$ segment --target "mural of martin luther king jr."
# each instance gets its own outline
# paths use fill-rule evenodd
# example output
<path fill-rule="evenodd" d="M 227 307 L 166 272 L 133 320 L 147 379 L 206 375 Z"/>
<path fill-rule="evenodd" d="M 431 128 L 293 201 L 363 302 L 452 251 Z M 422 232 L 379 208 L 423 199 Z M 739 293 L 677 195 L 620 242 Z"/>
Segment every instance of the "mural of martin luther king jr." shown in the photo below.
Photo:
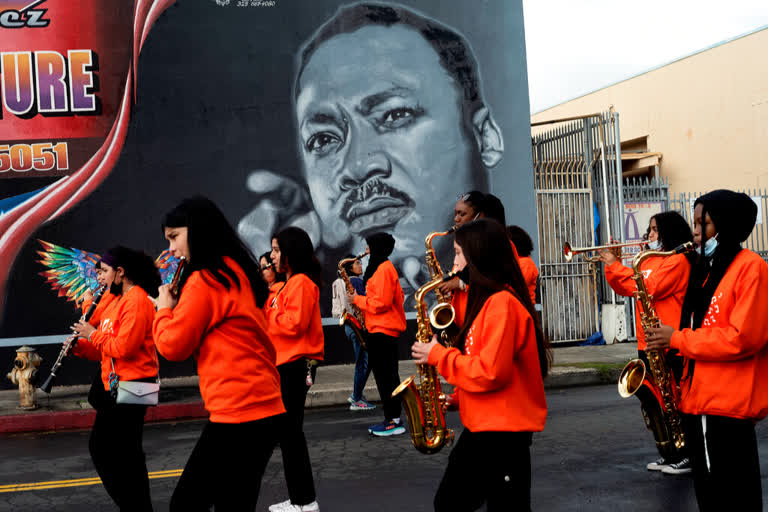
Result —
<path fill-rule="evenodd" d="M 472 190 L 488 191 L 488 170 L 500 162 L 504 149 L 502 134 L 482 96 L 478 66 L 468 42 L 458 32 L 430 18 L 399 5 L 362 3 L 343 6 L 306 42 L 298 56 L 294 87 L 294 107 L 299 152 L 305 183 L 301 184 L 269 171 L 254 171 L 248 178 L 248 188 L 259 196 L 257 205 L 238 225 L 239 232 L 257 254 L 269 247 L 271 234 L 288 224 L 305 228 L 329 267 L 343 254 L 364 248 L 364 237 L 379 231 L 391 232 L 397 240 L 391 259 L 412 289 L 429 280 L 424 260 L 424 238 L 430 231 L 443 231 L 452 225 L 457 195 Z M 442 243 L 444 254 L 453 248 Z"/>

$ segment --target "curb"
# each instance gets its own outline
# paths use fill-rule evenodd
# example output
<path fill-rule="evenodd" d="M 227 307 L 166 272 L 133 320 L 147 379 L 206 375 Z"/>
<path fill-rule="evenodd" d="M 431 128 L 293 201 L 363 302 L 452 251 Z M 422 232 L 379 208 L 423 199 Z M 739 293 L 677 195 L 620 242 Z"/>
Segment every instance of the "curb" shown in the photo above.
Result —
<path fill-rule="evenodd" d="M 44 432 L 83 429 L 89 429 L 93 424 L 96 413 L 92 408 L 78 410 L 48 411 L 0 415 L 0 435 L 36 432 Z M 579 386 L 615 384 L 618 373 L 614 376 L 612 372 L 601 372 L 593 368 L 563 367 L 553 367 L 544 382 L 546 390 Z M 160 404 L 155 407 L 149 407 L 145 419 L 145 423 L 208 418 L 208 413 L 205 409 L 202 401 L 198 400 Z M 306 408 L 313 408 L 346 405 L 352 387 L 329 384 L 312 386 L 307 396 Z M 375 384 L 368 384 L 365 389 L 365 395 L 372 397 L 379 397 Z M 444 390 L 450 392 L 451 386 L 443 383 Z"/>

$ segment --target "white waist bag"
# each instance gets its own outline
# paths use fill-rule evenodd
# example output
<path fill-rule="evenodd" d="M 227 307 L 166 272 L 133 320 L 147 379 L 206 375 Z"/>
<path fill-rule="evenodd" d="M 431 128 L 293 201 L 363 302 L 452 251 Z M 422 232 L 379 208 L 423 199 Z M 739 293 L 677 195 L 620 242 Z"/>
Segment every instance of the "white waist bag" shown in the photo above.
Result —
<path fill-rule="evenodd" d="M 160 387 L 159 374 L 156 382 L 130 381 L 120 381 L 114 369 L 114 360 L 111 358 L 112 366 L 112 373 L 110 380 L 110 388 L 113 393 L 116 393 L 116 404 L 132 404 L 154 406 L 158 404 L 159 392 Z"/>

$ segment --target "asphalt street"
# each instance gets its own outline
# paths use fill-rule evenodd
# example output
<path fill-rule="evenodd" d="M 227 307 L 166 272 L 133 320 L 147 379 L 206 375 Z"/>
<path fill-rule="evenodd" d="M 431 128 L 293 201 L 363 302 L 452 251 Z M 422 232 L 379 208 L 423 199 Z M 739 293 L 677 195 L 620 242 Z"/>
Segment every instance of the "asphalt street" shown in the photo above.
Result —
<path fill-rule="evenodd" d="M 549 414 L 545 431 L 535 436 L 532 450 L 533 472 L 533 509 L 544 511 L 642 511 L 673 510 L 682 512 L 696 510 L 692 481 L 686 476 L 669 476 L 645 470 L 646 463 L 657 457 L 650 432 L 644 429 L 637 399 L 619 399 L 615 386 L 596 386 L 548 391 Z M 309 442 L 320 506 L 324 512 L 371 511 L 429 511 L 451 448 L 429 457 L 414 450 L 407 435 L 385 439 L 369 437 L 365 427 L 380 420 L 379 412 L 353 412 L 341 407 L 306 411 L 305 431 Z M 88 431 L 41 434 L 24 434 L 0 438 L 0 511 L 106 511 L 115 509 L 101 485 L 81 485 L 96 477 L 87 450 Z M 145 446 L 150 474 L 153 500 L 157 511 L 166 510 L 179 473 L 195 442 L 204 423 L 193 421 L 181 423 L 154 424 L 145 426 Z M 270 463 L 262 483 L 258 511 L 266 511 L 268 505 L 287 498 L 278 448 Z M 764 422 L 758 425 L 764 490 L 768 489 L 768 428 Z M 54 482 L 33 490 L 13 491 L 9 485 Z M 450 413 L 448 422 L 460 430 L 458 414 Z M 232 453 L 233 463 L 245 463 L 237 459 L 236 446 Z"/>

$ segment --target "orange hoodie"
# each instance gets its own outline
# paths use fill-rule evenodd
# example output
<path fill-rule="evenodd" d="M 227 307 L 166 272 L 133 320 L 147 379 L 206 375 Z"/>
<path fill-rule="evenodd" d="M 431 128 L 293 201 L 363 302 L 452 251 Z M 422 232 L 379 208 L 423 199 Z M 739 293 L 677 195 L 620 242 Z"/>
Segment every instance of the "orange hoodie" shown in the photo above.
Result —
<path fill-rule="evenodd" d="M 648 294 L 652 296 L 653 305 L 662 324 L 672 326 L 676 329 L 680 324 L 680 318 L 683 301 L 688 284 L 690 269 L 690 264 L 684 254 L 678 254 L 667 257 L 650 257 L 641 264 L 641 269 Z M 636 289 L 636 283 L 632 278 L 634 274 L 632 269 L 623 265 L 619 260 L 605 268 L 605 274 L 607 282 L 616 293 L 623 296 L 633 296 Z M 645 337 L 641 324 L 641 308 L 639 302 L 636 302 L 636 333 L 639 350 L 645 350 L 646 346 Z"/>
<path fill-rule="evenodd" d="M 695 361 L 692 377 L 686 379 L 691 361 L 686 361 L 681 388 L 680 411 L 697 415 L 709 414 L 744 419 L 762 420 L 768 413 L 768 388 L 762 382 L 768 373 L 768 264 L 754 252 L 744 249 L 737 254 L 715 291 L 701 327 L 695 330 L 689 329 L 674 332 L 671 339 L 671 347 L 679 350 L 682 355 Z"/>
<path fill-rule="evenodd" d="M 547 408 L 537 349 L 534 321 L 520 301 L 510 292 L 502 291 L 494 294 L 486 301 L 467 333 L 464 355 L 456 348 L 447 348 L 438 344 L 433 347 L 429 355 L 429 363 L 436 366 L 440 374 L 460 391 L 459 409 L 462 423 L 472 431 L 520 431 L 529 432 L 542 431 L 545 425 Z"/>
<path fill-rule="evenodd" d="M 92 333 L 90 340 L 81 338 L 75 348 L 75 354 L 91 358 L 97 353 L 100 354 L 102 382 L 105 390 L 109 390 L 108 377 L 112 370 L 112 360 L 114 360 L 114 368 L 121 381 L 132 380 L 158 376 L 159 365 L 152 337 L 152 322 L 155 311 L 153 305 L 145 291 L 140 286 L 134 286 L 126 293 L 114 297 L 100 313 L 98 329 Z"/>
<path fill-rule="evenodd" d="M 529 293 L 533 304 L 536 304 L 536 288 L 539 271 L 530 255 L 526 257 L 518 257 L 518 262 L 525 281 L 528 287 Z"/>
<path fill-rule="evenodd" d="M 93 361 L 101 361 L 101 352 L 96 349 L 92 344 L 85 342 L 85 339 L 80 339 L 74 347 L 73 352 L 76 356 Z M 95 310 L 88 322 L 95 327 L 98 327 L 103 313 L 117 297 L 107 290 L 102 297 Z M 85 300 L 82 305 L 83 315 L 87 312 L 93 300 Z"/>
<path fill-rule="evenodd" d="M 266 315 L 267 310 L 270 306 L 278 293 L 283 287 L 286 283 L 283 281 L 277 281 L 270 286 L 268 296 L 262 308 Z"/>
<path fill-rule="evenodd" d="M 353 303 L 364 313 L 364 318 L 367 330 L 372 333 L 382 333 L 396 338 L 405 331 L 406 325 L 404 309 L 404 293 L 400 284 L 397 272 L 391 261 L 387 260 L 380 264 L 366 284 L 366 296 L 356 295 Z"/>
<path fill-rule="evenodd" d="M 271 300 L 265 310 L 268 321 L 268 333 L 277 351 L 277 366 L 302 358 L 314 359 L 322 361 L 324 354 L 324 339 L 319 304 L 319 287 L 306 275 L 302 273 L 292 276 L 272 301 Z"/>
<path fill-rule="evenodd" d="M 233 424 L 258 420 L 285 412 L 281 396 L 279 375 L 275 366 L 275 350 L 267 334 L 267 326 L 263 313 L 256 305 L 249 280 L 241 268 L 231 258 L 225 258 L 226 264 L 237 273 L 240 288 L 233 283 L 228 291 L 206 271 L 193 271 L 184 286 L 178 303 L 174 309 L 162 308 L 155 314 L 153 331 L 158 351 L 170 361 L 182 361 L 194 354 L 197 361 L 200 391 L 212 422 Z"/>

